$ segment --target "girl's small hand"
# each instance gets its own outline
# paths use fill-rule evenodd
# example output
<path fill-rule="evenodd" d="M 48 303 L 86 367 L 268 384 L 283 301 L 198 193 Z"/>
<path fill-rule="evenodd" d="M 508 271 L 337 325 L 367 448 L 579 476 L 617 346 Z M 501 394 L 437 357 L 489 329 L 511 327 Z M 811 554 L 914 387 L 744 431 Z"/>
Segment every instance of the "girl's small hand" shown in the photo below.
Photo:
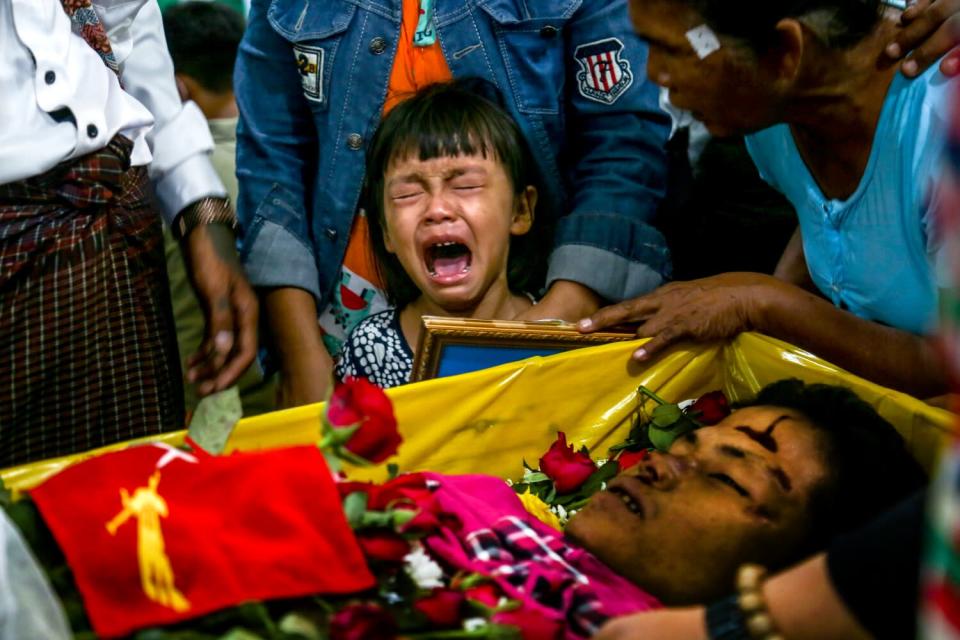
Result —
<path fill-rule="evenodd" d="M 637 336 L 652 338 L 634 353 L 635 360 L 645 361 L 672 344 L 684 339 L 703 341 L 726 339 L 755 328 L 761 310 L 759 305 L 778 284 L 771 276 L 748 273 L 731 273 L 693 281 L 671 283 L 647 295 L 602 309 L 589 318 L 580 321 L 578 327 L 584 334 L 616 325 L 638 323 Z"/>

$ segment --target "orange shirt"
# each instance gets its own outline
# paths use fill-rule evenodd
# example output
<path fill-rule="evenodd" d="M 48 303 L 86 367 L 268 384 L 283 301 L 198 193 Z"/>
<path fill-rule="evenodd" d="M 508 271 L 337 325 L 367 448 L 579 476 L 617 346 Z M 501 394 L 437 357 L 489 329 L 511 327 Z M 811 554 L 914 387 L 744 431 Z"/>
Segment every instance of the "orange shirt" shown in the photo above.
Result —
<path fill-rule="evenodd" d="M 384 116 L 401 101 L 423 87 L 436 83 L 452 80 L 452 76 L 439 43 L 425 47 L 414 46 L 413 40 L 420 14 L 420 0 L 403 0 L 403 15 L 400 33 L 400 40 L 389 83 L 387 96 L 383 112 Z"/>
<path fill-rule="evenodd" d="M 370 247 L 368 221 L 365 215 L 357 215 L 353 224 L 342 268 L 342 275 L 338 290 L 330 305 L 342 307 L 333 310 L 333 314 L 325 313 L 321 319 L 321 326 L 329 337 L 342 339 L 366 315 L 364 307 L 369 307 L 373 292 L 353 289 L 373 286 L 382 290 L 382 284 L 377 276 L 374 259 Z M 403 13 L 397 52 L 391 72 L 386 99 L 383 110 L 384 117 L 398 104 L 426 85 L 452 80 L 452 76 L 439 43 L 424 47 L 415 46 L 413 41 L 420 14 L 420 0 L 403 0 Z M 338 324 L 348 326 L 332 326 L 331 322 Z"/>
<path fill-rule="evenodd" d="M 389 82 L 387 95 L 383 110 L 384 117 L 398 104 L 426 85 L 452 80 L 452 76 L 439 43 L 426 47 L 414 46 L 413 40 L 420 14 L 420 0 L 403 0 L 403 14 L 398 47 Z M 381 288 L 382 284 L 377 277 L 369 240 L 368 222 L 365 216 L 357 216 L 353 225 L 343 265 Z"/>

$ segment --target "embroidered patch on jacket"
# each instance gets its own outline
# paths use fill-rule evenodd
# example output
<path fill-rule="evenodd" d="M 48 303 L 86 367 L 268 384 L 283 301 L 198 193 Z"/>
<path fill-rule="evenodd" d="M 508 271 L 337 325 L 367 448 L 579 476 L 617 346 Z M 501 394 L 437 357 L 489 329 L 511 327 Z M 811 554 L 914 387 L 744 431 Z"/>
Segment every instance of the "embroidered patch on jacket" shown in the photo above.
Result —
<path fill-rule="evenodd" d="M 579 92 L 585 98 L 609 105 L 617 101 L 634 82 L 629 61 L 621 57 L 625 45 L 617 38 L 610 38 L 581 45 L 576 48 L 574 55 L 582 68 L 577 75 Z"/>
<path fill-rule="evenodd" d="M 320 102 L 324 102 L 323 85 L 324 49 L 300 45 L 294 45 L 293 50 L 298 71 L 301 77 L 302 88 L 305 96 L 309 99 Z"/>

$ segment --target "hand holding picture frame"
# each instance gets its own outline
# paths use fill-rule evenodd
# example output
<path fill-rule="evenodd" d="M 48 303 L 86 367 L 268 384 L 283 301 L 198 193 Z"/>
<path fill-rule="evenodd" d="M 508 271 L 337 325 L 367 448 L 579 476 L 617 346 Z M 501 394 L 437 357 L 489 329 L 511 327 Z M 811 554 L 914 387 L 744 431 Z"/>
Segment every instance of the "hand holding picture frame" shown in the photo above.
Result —
<path fill-rule="evenodd" d="M 602 332 L 581 335 L 574 324 L 559 321 L 531 322 L 469 319 L 429 316 L 422 318 L 420 343 L 414 360 L 411 382 L 466 373 L 536 356 L 549 356 L 569 350 L 637 338 L 633 332 Z"/>

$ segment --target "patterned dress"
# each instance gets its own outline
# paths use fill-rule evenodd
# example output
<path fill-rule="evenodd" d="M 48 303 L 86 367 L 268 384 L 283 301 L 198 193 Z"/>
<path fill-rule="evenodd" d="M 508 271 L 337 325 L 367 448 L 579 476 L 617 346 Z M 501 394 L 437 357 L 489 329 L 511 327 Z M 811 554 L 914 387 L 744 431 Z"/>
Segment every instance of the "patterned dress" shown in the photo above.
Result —
<path fill-rule="evenodd" d="M 352 377 L 365 378 L 382 388 L 388 388 L 401 385 L 409 382 L 413 366 L 414 355 L 401 329 L 398 310 L 392 308 L 370 316 L 359 323 L 349 336 L 343 346 L 336 372 L 339 378 Z"/>

